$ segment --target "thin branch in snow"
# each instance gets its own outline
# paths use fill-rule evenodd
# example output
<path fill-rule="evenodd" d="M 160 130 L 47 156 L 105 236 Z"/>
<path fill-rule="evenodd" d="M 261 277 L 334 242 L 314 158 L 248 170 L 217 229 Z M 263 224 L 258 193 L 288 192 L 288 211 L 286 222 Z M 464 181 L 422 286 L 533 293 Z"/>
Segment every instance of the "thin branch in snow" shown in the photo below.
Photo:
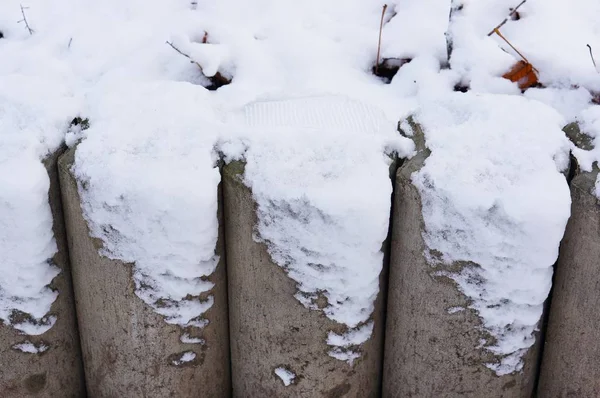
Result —
<path fill-rule="evenodd" d="M 204 75 L 202 66 L 189 55 L 183 52 L 179 49 L 171 42 L 167 41 L 166 43 L 172 48 L 180 54 L 189 59 L 191 63 L 195 64 L 200 70 L 201 73 L 205 76 L 211 81 L 211 85 L 206 88 L 210 90 L 215 90 L 221 86 L 229 84 L 232 80 L 225 77 L 219 72 L 217 71 L 214 76 L 210 77 Z"/>
<path fill-rule="evenodd" d="M 383 6 L 380 24 L 379 35 L 377 51 L 377 56 L 375 70 L 375 74 L 377 74 L 380 61 L 380 52 L 381 46 L 382 32 L 384 21 L 385 11 L 386 13 L 387 8 L 387 4 L 384 4 Z"/>
<path fill-rule="evenodd" d="M 68 44 L 68 48 L 70 49 L 72 41 L 73 41 L 73 38 L 71 37 Z"/>
<path fill-rule="evenodd" d="M 25 10 L 29 8 L 28 7 L 24 7 L 21 5 L 20 4 L 21 11 L 23 18 L 23 19 L 18 21 L 17 23 L 19 23 L 24 22 L 31 36 L 32 34 L 33 36 L 34 31 L 29 25 L 27 19 L 26 20 Z"/>
<path fill-rule="evenodd" d="M 510 18 L 517 12 L 518 8 L 522 6 L 528 0 L 524 0 L 514 8 L 502 22 L 489 32 L 487 36 L 491 36 L 492 34 L 496 33 L 497 30 L 505 24 L 508 20 Z"/>
<path fill-rule="evenodd" d="M 588 43 L 587 46 L 589 50 L 590 56 L 593 63 L 594 67 L 599 74 L 600 72 L 600 70 L 598 68 L 593 55 L 592 48 Z"/>
<path fill-rule="evenodd" d="M 452 54 L 453 49 L 453 45 L 452 28 L 453 19 L 458 12 L 462 11 L 464 6 L 461 0 L 451 0 L 449 14 L 447 31 L 445 33 L 447 52 L 447 58 L 446 65 L 444 65 L 445 68 L 449 67 L 450 63 L 450 59 Z"/>
<path fill-rule="evenodd" d="M 172 42 L 167 41 L 166 44 L 167 44 L 176 51 L 180 54 L 184 56 L 189 59 L 191 63 L 193 63 L 199 67 L 201 71 L 203 70 L 202 66 L 196 61 L 193 59 L 187 54 L 178 49 Z"/>
<path fill-rule="evenodd" d="M 495 27 L 494 31 L 497 35 L 509 45 L 525 62 L 527 64 L 531 65 L 531 64 L 524 55 L 511 44 L 502 34 L 497 27 L 496 29 Z M 537 72 L 538 72 L 536 68 L 533 67 L 533 69 Z"/>

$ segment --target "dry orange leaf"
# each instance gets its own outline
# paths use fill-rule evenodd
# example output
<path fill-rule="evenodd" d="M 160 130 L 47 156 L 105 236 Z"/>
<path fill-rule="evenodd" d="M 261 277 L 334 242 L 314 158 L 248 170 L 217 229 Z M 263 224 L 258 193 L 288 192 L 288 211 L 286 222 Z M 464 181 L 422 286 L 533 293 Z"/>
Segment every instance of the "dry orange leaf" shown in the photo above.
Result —
<path fill-rule="evenodd" d="M 513 82 L 517 82 L 520 89 L 525 90 L 537 84 L 538 82 L 538 78 L 535 69 L 532 64 L 529 63 L 522 60 L 520 60 L 512 67 L 510 71 L 504 74 L 503 77 Z"/>

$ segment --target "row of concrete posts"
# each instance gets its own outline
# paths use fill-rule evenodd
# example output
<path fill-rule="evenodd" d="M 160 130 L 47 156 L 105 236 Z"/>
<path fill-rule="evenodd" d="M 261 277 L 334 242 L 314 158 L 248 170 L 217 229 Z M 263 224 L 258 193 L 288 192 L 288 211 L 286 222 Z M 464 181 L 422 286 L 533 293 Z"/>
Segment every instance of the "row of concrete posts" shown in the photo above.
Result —
<path fill-rule="evenodd" d="M 24 338 L 8 325 L 0 325 L 0 397 L 291 397 L 535 397 L 600 397 L 600 201 L 591 193 L 599 171 L 577 171 L 571 181 L 572 212 L 560 250 L 548 313 L 540 323 L 536 343 L 526 354 L 522 372 L 499 376 L 485 366 L 490 355 L 478 347 L 481 321 L 473 311 L 447 313 L 448 303 L 469 304 L 449 279 L 434 275 L 424 256 L 423 221 L 419 192 L 411 181 L 411 174 L 421 168 L 428 155 L 419 126 L 412 124 L 419 154 L 394 170 L 394 188 L 390 234 L 384 245 L 384 265 L 373 316 L 374 328 L 371 338 L 361 348 L 362 356 L 352 365 L 328 356 L 327 332 L 340 327 L 317 311 L 307 309 L 295 299 L 296 285 L 271 259 L 264 244 L 252 239 L 256 216 L 251 190 L 242 183 L 244 163 L 235 162 L 223 167 L 219 196 L 219 241 L 216 248 L 221 261 L 211 279 L 215 303 L 205 316 L 210 322 L 202 331 L 202 347 L 181 340 L 180 327 L 168 324 L 135 295 L 130 265 L 100 256 L 101 241 L 91 238 L 81 209 L 77 183 L 70 170 L 76 148 L 51 156 L 44 162 L 51 181 L 49 197 L 59 251 L 53 260 L 63 270 L 52 284 L 60 293 L 52 308 L 59 321 L 44 335 L 27 337 L 35 344 L 44 343 L 50 348 L 41 353 L 26 353 L 13 348 Z M 174 364 L 174 357 L 195 349 L 196 357 L 182 366 Z M 275 370 L 284 369 L 295 376 L 287 384 Z"/>

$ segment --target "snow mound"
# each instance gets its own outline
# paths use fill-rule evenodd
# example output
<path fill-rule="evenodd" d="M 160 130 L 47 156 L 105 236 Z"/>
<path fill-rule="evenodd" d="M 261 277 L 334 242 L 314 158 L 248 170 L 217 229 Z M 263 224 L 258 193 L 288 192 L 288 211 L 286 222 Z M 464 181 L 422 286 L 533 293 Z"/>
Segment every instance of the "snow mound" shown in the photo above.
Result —
<path fill-rule="evenodd" d="M 42 79 L 15 74 L 0 77 L 0 176 L 0 252 L 2 256 L 0 263 L 0 322 L 12 326 L 27 335 L 41 335 L 54 325 L 56 317 L 49 314 L 52 304 L 59 294 L 48 286 L 61 271 L 51 261 L 57 250 L 52 228 L 53 224 L 51 210 L 48 202 L 49 178 L 41 160 L 59 147 L 64 133 L 68 126 L 69 114 L 73 115 L 72 102 L 69 93 L 62 87 Z M 39 96 L 46 100 L 39 101 Z"/>
<path fill-rule="evenodd" d="M 379 291 L 379 276 L 383 263 L 382 244 L 387 236 L 392 188 L 389 175 L 390 157 L 385 154 L 386 145 L 393 141 L 408 154 L 412 149 L 409 142 L 397 133 L 394 122 L 390 121 L 377 109 L 343 97 L 316 97 L 249 104 L 244 110 L 242 130 L 249 131 L 250 143 L 245 155 L 246 164 L 244 182 L 252 190 L 257 206 L 256 240 L 265 243 L 274 262 L 281 266 L 297 284 L 298 290 L 296 297 L 307 308 L 322 310 L 329 319 L 347 326 L 350 337 L 329 338 L 327 342 L 334 347 L 332 354 L 342 349 L 347 357 L 339 358 L 350 361 L 357 356 L 351 350 L 370 338 L 373 325 L 366 327 L 374 309 L 374 302 Z M 355 329 L 365 332 L 358 335 Z"/>
<path fill-rule="evenodd" d="M 491 339 L 485 342 L 485 348 L 497 355 L 498 362 L 486 365 L 501 375 L 519 371 L 523 365 L 521 357 L 535 341 L 534 337 L 551 285 L 552 269 L 570 212 L 569 188 L 561 171 L 566 169 L 571 145 L 561 130 L 565 120 L 556 111 L 538 102 L 514 96 L 462 94 L 454 94 L 425 106 L 415 115 L 424 128 L 427 147 L 432 151 L 423 168 L 412 176 L 413 182 L 421 193 L 425 226 L 424 238 L 429 251 L 430 264 L 461 264 L 462 271 L 442 273 L 455 281 L 460 289 L 470 300 L 470 307 L 478 313 Z"/>
<path fill-rule="evenodd" d="M 202 327 L 208 322 L 201 317 L 213 304 L 213 297 L 209 295 L 202 299 L 214 286 L 208 279 L 218 265 L 219 257 L 214 253 L 218 236 L 217 205 L 217 187 L 221 178 L 212 158 L 212 147 L 217 129 L 205 90 L 198 90 L 188 83 L 157 82 L 114 86 L 89 96 L 88 116 L 94 121 L 77 148 L 73 170 L 78 182 L 83 212 L 93 237 L 102 239 L 104 245 L 101 254 L 133 265 L 136 294 L 172 325 Z"/>

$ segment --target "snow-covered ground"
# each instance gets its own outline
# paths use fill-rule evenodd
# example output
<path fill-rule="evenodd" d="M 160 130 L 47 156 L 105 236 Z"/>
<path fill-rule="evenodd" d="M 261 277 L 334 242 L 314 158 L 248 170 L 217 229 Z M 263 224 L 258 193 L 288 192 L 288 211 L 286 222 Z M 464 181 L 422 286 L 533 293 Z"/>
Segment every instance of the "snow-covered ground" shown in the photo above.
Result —
<path fill-rule="evenodd" d="M 0 214 L 0 321 L 10 324 L 15 309 L 32 315 L 28 323 L 12 325 L 27 334 L 41 334 L 54 323 L 47 313 L 57 294 L 46 287 L 59 271 L 48 261 L 56 251 L 47 197 L 48 179 L 39 161 L 66 140 L 70 146 L 80 140 L 73 170 L 80 181 L 83 210 L 93 235 L 104 240 L 104 255 L 135 264 L 136 294 L 173 324 L 203 326 L 202 315 L 213 302 L 190 299 L 213 288 L 201 279 L 216 267 L 218 152 L 247 162 L 245 183 L 253 189 L 259 216 L 256 239 L 267 243 L 271 256 L 299 285 L 298 299 L 310 308 L 316 293 L 327 292 L 326 316 L 348 326 L 348 334 L 328 336 L 332 356 L 351 361 L 358 353 L 344 349 L 369 339 L 371 314 L 382 260 L 379 250 L 387 232 L 391 185 L 388 177 L 389 153 L 410 157 L 413 143 L 395 133 L 395 123 L 413 113 L 424 126 L 432 156 L 414 179 L 423 197 L 427 245 L 442 252 L 444 261 L 474 261 L 482 266 L 477 275 L 454 275 L 462 291 L 471 298 L 497 344 L 487 347 L 507 359 L 497 371 L 505 374 L 519 369 L 519 355 L 528 345 L 549 288 L 551 269 L 569 211 L 568 187 L 560 175 L 571 148 L 559 128 L 576 119 L 596 143 L 593 151 L 574 150 L 584 171 L 600 158 L 600 110 L 590 101 L 600 93 L 600 75 L 593 65 L 586 44 L 600 50 L 600 4 L 595 0 L 529 0 L 519 8 L 519 20 L 509 20 L 500 31 L 537 68 L 543 88 L 531 88 L 522 95 L 517 85 L 501 77 L 520 57 L 496 35 L 486 35 L 509 14 L 515 0 L 463 1 L 448 27 L 450 0 L 396 0 L 388 2 L 380 57 L 409 59 L 388 85 L 373 74 L 383 1 L 351 0 L 162 1 L 154 0 L 33 0 L 0 2 Z M 216 72 L 233 81 L 213 92 L 205 89 Z M 68 129 L 75 116 L 90 118 L 89 130 Z M 453 42 L 450 69 L 446 69 L 446 31 Z M 456 246 L 445 222 L 465 238 Z M 458 85 L 471 88 L 468 95 L 452 91 Z M 171 45 L 190 56 L 195 62 L 178 53 Z M 485 251 L 491 244 L 500 251 Z"/>

